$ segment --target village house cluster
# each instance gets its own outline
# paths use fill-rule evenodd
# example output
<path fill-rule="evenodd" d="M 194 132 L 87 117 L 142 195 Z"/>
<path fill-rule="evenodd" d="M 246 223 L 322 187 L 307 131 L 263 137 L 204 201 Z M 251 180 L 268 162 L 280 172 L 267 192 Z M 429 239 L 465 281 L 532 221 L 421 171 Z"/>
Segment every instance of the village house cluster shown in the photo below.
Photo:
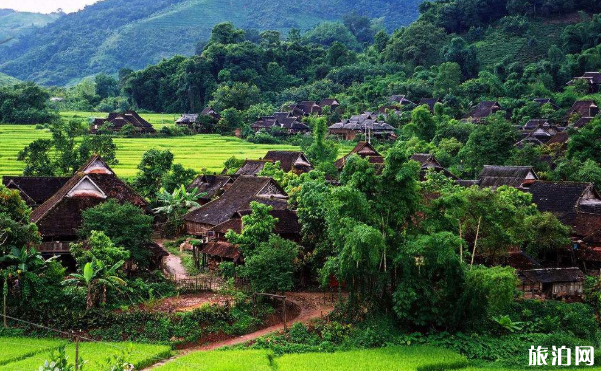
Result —
<path fill-rule="evenodd" d="M 476 186 L 495 189 L 501 186 L 508 186 L 531 194 L 533 202 L 541 212 L 550 212 L 571 229 L 571 244 L 558 251 L 552 266 L 545 266 L 518 249 L 511 251 L 502 263 L 518 269 L 521 290 L 529 297 L 564 298 L 573 299 L 582 296 L 585 273 L 601 269 L 601 196 L 590 182 L 543 182 L 531 166 L 484 166 L 477 179 L 460 179 L 442 166 L 433 154 L 416 153 L 410 158 L 421 165 L 421 181 L 431 171 L 439 172 L 464 187 Z M 196 237 L 202 242 L 198 248 L 204 268 L 215 269 L 223 260 L 243 265 L 244 257 L 237 246 L 227 240 L 226 233 L 230 230 L 240 233 L 244 228 L 242 218 L 251 212 L 251 203 L 255 201 L 272 207 L 271 214 L 278 219 L 274 231 L 284 238 L 297 242 L 301 241 L 301 227 L 295 210 L 290 209 L 287 192 L 273 179 L 259 175 L 268 163 L 278 163 L 282 171 L 300 174 L 312 171 L 313 166 L 305 154 L 298 151 L 269 151 L 263 158 L 248 159 L 232 174 L 201 174 L 186 188 L 198 190 L 200 206 L 184 216 L 186 233 Z M 117 177 L 112 169 L 99 156 L 94 156 L 71 177 L 39 177 L 5 176 L 2 182 L 9 188 L 17 190 L 28 205 L 33 208 L 31 221 L 37 224 L 42 237 L 41 252 L 45 255 L 58 255 L 68 260 L 70 243 L 77 240 L 77 232 L 82 223 L 82 212 L 110 199 L 133 204 L 149 214 L 148 203 L 129 186 Z M 351 152 L 335 161 L 336 168 L 341 172 L 352 154 L 365 159 L 380 173 L 385 165 L 385 159 L 371 143 L 371 138 L 396 139 L 395 128 L 385 122 L 386 118 L 405 109 L 425 104 L 433 114 L 436 105 L 445 103 L 433 98 L 423 98 L 416 104 L 402 95 L 392 95 L 389 105 L 380 108 L 377 113 L 365 112 L 331 125 L 328 132 L 349 141 L 362 136 L 367 140 L 358 142 Z M 594 101 L 582 100 L 574 103 L 563 120 L 553 121 L 547 118 L 533 118 L 519 129 L 522 138 L 514 145 L 521 146 L 530 143 L 537 145 L 557 144 L 561 148 L 568 142 L 567 128 L 584 128 L 600 111 Z M 260 117 L 251 127 L 255 132 L 264 131 L 285 135 L 310 133 L 310 127 L 302 121 L 304 117 L 340 110 L 340 102 L 330 97 L 319 102 L 305 101 L 289 106 L 287 112 L 275 112 L 270 116 Z M 156 130 L 135 112 L 111 113 L 106 119 L 95 119 L 89 130 L 95 134 L 104 129 L 117 132 L 128 126 L 140 134 L 153 134 Z M 217 124 L 221 115 L 208 106 L 199 114 L 185 114 L 175 123 L 199 133 L 201 122 Z M 504 109 L 497 101 L 481 101 L 462 120 L 479 125 L 486 125 L 487 118 Z M 587 73 L 569 82 L 585 81 L 592 92 L 599 91 L 601 73 Z M 160 246 L 151 243 L 147 246 L 152 252 L 153 265 L 159 266 L 166 253 Z M 554 105 L 549 98 L 535 98 L 534 103 Z"/>

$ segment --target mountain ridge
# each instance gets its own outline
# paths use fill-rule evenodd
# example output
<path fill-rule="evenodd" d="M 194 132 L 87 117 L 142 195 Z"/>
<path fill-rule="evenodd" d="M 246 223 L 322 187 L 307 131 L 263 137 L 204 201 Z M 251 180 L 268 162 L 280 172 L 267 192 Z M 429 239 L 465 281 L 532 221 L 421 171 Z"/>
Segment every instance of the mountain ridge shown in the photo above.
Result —
<path fill-rule="evenodd" d="M 361 0 L 310 0 L 301 5 L 291 0 L 229 0 L 225 1 L 215 0 L 159 0 L 150 2 L 146 0 L 105 0 L 88 6 L 79 12 L 66 15 L 57 21 L 31 33 L 12 45 L 0 47 L 0 72 L 25 80 L 31 80 L 44 85 L 66 85 L 100 72 L 114 74 L 121 68 L 139 69 L 176 55 L 193 55 L 197 42 L 207 40 L 214 25 L 221 22 L 230 21 L 240 28 L 261 30 L 274 29 L 284 33 L 293 28 L 308 30 L 320 22 L 338 20 L 351 10 L 373 18 L 382 18 L 389 31 L 417 19 L 420 0 L 377 0 L 373 1 Z"/>

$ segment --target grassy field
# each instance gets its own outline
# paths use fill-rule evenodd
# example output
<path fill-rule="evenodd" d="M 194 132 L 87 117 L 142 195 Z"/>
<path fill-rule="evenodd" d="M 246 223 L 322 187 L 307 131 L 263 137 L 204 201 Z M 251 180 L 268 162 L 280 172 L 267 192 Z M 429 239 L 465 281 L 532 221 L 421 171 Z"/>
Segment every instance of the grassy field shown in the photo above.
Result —
<path fill-rule="evenodd" d="M 168 362 L 164 365 L 156 368 L 157 371 L 269 371 L 274 370 L 270 361 L 273 357 L 268 351 L 256 350 L 241 350 L 239 351 L 225 351 L 195 352 Z M 279 369 L 279 371 L 284 371 L 284 369 Z"/>
<path fill-rule="evenodd" d="M 0 365 L 4 365 L 30 357 L 41 352 L 48 351 L 57 347 L 61 342 L 58 340 L 43 339 L 27 338 L 0 338 L 0 349 L 3 349 L 0 353 Z"/>
<path fill-rule="evenodd" d="M 145 138 L 115 138 L 115 142 L 118 148 L 117 157 L 119 164 L 113 167 L 118 175 L 124 177 L 133 177 L 137 171 L 136 167 L 140 161 L 144 152 L 152 148 L 164 150 L 168 149 L 174 154 L 175 162 L 199 171 L 206 169 L 212 172 L 220 172 L 226 159 L 233 156 L 243 159 L 257 159 L 264 156 L 267 151 L 272 149 L 293 150 L 299 148 L 286 145 L 265 145 L 253 144 L 234 137 L 225 137 L 217 135 L 194 135 L 196 136 Z M 44 129 L 40 130 L 31 125 L 0 125 L 0 175 L 18 175 L 23 171 L 24 163 L 17 161 L 18 152 L 35 139 L 51 137 L 49 131 Z"/>
<path fill-rule="evenodd" d="M 46 360 L 50 360 L 50 352 L 65 342 L 61 340 L 51 340 L 24 338 L 0 338 L 0 371 L 36 371 Z M 129 343 L 80 343 L 80 357 L 87 362 L 84 367 L 85 371 L 105 371 L 103 366 L 110 356 L 118 355 L 129 348 Z M 155 363 L 160 360 L 169 357 L 171 353 L 171 347 L 162 345 L 132 344 L 131 351 L 126 358 L 138 370 Z M 74 361 L 75 346 L 69 343 L 66 349 L 70 362 Z"/>
<path fill-rule="evenodd" d="M 113 167 L 118 175 L 125 178 L 132 177 L 137 173 L 136 167 L 139 163 L 144 152 L 152 148 L 164 150 L 168 149 L 174 154 L 175 162 L 198 171 L 220 172 L 223 168 L 224 161 L 233 156 L 242 159 L 258 159 L 262 157 L 270 150 L 299 150 L 296 146 L 271 144 L 253 144 L 235 137 L 226 137 L 218 135 L 201 134 L 192 136 L 172 137 L 115 138 L 114 141 L 118 148 L 117 157 L 119 164 Z M 25 164 L 17 160 L 18 152 L 31 142 L 37 139 L 50 137 L 49 129 L 36 129 L 34 125 L 14 125 L 0 124 L 0 176 L 21 174 Z M 140 114 L 143 118 L 150 122 L 157 130 L 164 126 L 172 126 L 179 115 L 173 114 Z M 106 117 L 108 113 L 73 111 L 60 112 L 61 117 L 65 120 L 75 120 L 86 121 L 96 117 Z M 352 149 L 351 145 L 340 146 L 340 156 L 344 155 Z"/>
<path fill-rule="evenodd" d="M 266 370 L 293 371 L 415 371 L 427 366 L 437 365 L 439 370 L 465 367 L 468 363 L 464 357 L 454 352 L 438 348 L 426 347 L 392 347 L 379 349 L 329 353 L 319 353 L 291 354 L 276 358 L 266 351 L 220 351 L 192 353 L 167 363 L 163 366 L 157 368 L 157 371 L 257 371 Z"/>

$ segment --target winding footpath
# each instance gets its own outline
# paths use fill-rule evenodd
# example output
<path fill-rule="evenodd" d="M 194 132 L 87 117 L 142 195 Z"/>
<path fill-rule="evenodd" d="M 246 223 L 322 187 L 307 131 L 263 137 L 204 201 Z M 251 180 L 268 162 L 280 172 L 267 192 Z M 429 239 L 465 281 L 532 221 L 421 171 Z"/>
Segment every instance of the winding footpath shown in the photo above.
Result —
<path fill-rule="evenodd" d="M 334 302 L 331 297 L 322 293 L 304 292 L 291 292 L 286 294 L 286 300 L 293 303 L 299 307 L 300 311 L 298 315 L 288 321 L 288 328 L 297 323 L 302 323 L 306 324 L 317 319 L 323 318 L 333 311 L 334 307 Z M 207 351 L 217 349 L 222 347 L 243 344 L 272 333 L 280 332 L 284 330 L 284 324 L 280 323 L 245 335 L 221 341 L 213 342 L 191 347 L 180 351 L 177 355 L 157 363 L 141 371 L 152 370 L 175 360 L 187 354 L 197 351 Z"/>

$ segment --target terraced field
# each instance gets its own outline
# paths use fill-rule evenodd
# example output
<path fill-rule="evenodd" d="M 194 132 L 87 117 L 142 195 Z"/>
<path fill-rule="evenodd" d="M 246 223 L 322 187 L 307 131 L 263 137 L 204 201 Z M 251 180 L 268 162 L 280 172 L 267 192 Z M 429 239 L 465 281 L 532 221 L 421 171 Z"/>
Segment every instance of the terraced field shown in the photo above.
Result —
<path fill-rule="evenodd" d="M 172 348 L 163 345 L 133 344 L 121 343 L 104 343 L 80 343 L 79 353 L 81 358 L 86 362 L 84 369 L 88 371 L 106 371 L 105 363 L 109 357 L 121 354 L 131 348 L 130 352 L 126 353 L 128 361 L 134 365 L 137 371 L 170 356 Z M 62 340 L 0 337 L 0 371 L 36 371 L 46 360 L 50 360 L 50 353 L 66 342 Z M 70 361 L 74 360 L 75 347 L 73 343 L 68 343 L 66 351 Z"/>

